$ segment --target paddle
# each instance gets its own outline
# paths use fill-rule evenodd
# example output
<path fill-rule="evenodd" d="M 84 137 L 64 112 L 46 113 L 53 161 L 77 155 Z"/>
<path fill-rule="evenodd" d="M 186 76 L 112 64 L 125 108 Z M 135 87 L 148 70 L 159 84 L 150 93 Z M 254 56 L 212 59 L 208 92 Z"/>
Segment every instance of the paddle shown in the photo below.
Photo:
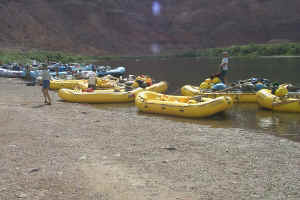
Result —
<path fill-rule="evenodd" d="M 296 96 L 300 95 L 300 92 L 288 92 L 288 96 Z"/>
<path fill-rule="evenodd" d="M 234 85 L 236 86 L 229 87 L 219 91 L 215 91 L 219 93 L 231 90 L 232 89 L 238 88 L 241 86 L 239 85 Z"/>
<path fill-rule="evenodd" d="M 201 101 L 204 94 L 200 95 L 197 95 L 189 98 L 197 101 Z M 286 105 L 288 103 L 299 102 L 300 104 L 300 99 L 292 99 L 294 100 L 285 101 Z M 299 93 L 293 92 L 287 94 L 290 94 L 290 96 L 296 95 L 300 95 L 300 91 Z M 283 102 L 279 102 L 281 103 L 274 103 L 275 105 L 279 104 L 283 104 Z M 217 93 L 221 92 L 219 91 L 217 92 L 215 93 Z M 214 94 L 213 92 L 210 94 Z M 255 96 L 255 93 L 254 94 Z"/>
<path fill-rule="evenodd" d="M 234 89 L 238 87 L 239 87 L 239 85 L 235 85 L 235 86 L 230 87 L 223 90 L 212 92 L 208 92 L 212 94 L 215 93 L 219 93 L 224 92 L 229 90 Z M 198 95 L 191 97 L 191 99 L 196 100 L 202 101 L 201 100 L 201 99 L 203 95 L 203 94 L 199 95 Z"/>
<path fill-rule="evenodd" d="M 288 87 L 287 89 L 293 92 L 296 92 L 300 90 L 300 87 L 291 86 L 293 87 L 289 86 Z"/>
<path fill-rule="evenodd" d="M 201 102 L 202 98 L 202 95 L 198 95 L 196 96 L 190 97 L 190 99 L 195 100 L 199 102 Z"/>
<path fill-rule="evenodd" d="M 291 103 L 299 102 L 300 104 L 300 99 L 294 99 L 290 100 L 283 100 L 280 102 L 273 102 L 273 104 L 271 105 L 276 106 L 283 105 Z"/>

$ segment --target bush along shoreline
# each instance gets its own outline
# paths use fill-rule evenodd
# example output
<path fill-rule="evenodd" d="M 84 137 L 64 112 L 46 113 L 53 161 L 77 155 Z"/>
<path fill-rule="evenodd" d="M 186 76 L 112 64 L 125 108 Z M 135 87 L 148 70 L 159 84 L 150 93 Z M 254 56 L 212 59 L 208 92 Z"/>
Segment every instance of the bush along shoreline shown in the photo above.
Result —
<path fill-rule="evenodd" d="M 230 47 L 220 48 L 213 48 L 197 50 L 174 54 L 159 55 L 131 56 L 90 56 L 76 55 L 69 53 L 58 52 L 50 51 L 30 51 L 26 52 L 18 51 L 8 51 L 0 50 L 0 65 L 3 63 L 11 63 L 16 62 L 25 64 L 27 63 L 31 63 L 32 60 L 36 60 L 40 62 L 51 61 L 55 61 L 63 63 L 89 63 L 102 60 L 108 60 L 131 59 L 147 59 L 166 58 L 183 57 L 181 58 L 196 57 L 219 57 L 222 53 L 222 52 L 226 51 L 233 57 L 260 57 L 265 56 L 269 57 L 276 56 L 300 56 L 300 43 L 291 43 L 269 44 L 252 44 L 238 46 L 234 45 Z"/>
<path fill-rule="evenodd" d="M 230 47 L 220 48 L 212 48 L 199 50 L 191 51 L 175 55 L 178 57 L 212 57 L 221 56 L 219 55 L 223 53 L 222 52 L 226 51 L 231 55 L 229 56 L 242 57 L 250 57 L 271 56 L 300 56 L 300 43 L 291 43 L 269 44 L 256 44 L 250 43 L 252 44 L 244 45 L 234 45 Z"/>
<path fill-rule="evenodd" d="M 26 52 L 16 51 L 5 51 L 1 50 L 0 53 L 0 59 L 1 63 L 12 63 L 14 62 L 26 64 L 28 63 L 32 63 L 32 60 L 35 60 L 39 62 L 54 61 L 65 63 L 86 62 L 87 62 L 93 58 L 92 56 L 88 56 L 74 55 L 66 53 L 59 52 L 45 51 L 30 51 Z"/>

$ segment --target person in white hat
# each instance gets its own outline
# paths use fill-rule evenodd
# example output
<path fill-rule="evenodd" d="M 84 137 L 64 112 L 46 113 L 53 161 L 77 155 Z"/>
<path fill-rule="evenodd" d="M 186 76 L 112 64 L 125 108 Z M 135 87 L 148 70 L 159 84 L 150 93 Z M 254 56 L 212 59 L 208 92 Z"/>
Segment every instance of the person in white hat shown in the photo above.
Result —
<path fill-rule="evenodd" d="M 226 77 L 229 67 L 228 69 L 229 60 L 228 56 L 228 52 L 224 51 L 226 52 L 223 52 L 223 57 L 222 61 L 220 65 L 220 72 L 219 77 L 224 84 L 227 84 L 227 77 Z"/>

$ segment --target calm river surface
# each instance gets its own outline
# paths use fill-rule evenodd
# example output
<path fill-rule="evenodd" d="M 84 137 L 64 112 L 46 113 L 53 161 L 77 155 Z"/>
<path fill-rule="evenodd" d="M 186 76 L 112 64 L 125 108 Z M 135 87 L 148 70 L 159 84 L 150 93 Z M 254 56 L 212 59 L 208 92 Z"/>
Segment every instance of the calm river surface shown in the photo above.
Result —
<path fill-rule="evenodd" d="M 235 104 L 231 110 L 223 114 L 211 118 L 201 119 L 192 119 L 178 118 L 159 115 L 157 117 L 167 120 L 179 121 L 189 123 L 196 123 L 200 125 L 218 128 L 237 128 L 262 132 L 288 138 L 296 141 L 300 141 L 300 113 L 279 113 L 261 109 L 255 104 Z M 99 64 L 114 66 L 126 66 L 127 74 L 144 74 L 149 75 L 156 80 L 164 80 L 168 82 L 169 86 L 167 93 L 172 94 L 180 94 L 180 88 L 186 84 L 199 85 L 202 81 L 213 73 L 217 72 L 220 59 L 195 58 L 183 59 L 160 59 L 126 60 L 102 62 Z M 300 58 L 264 58 L 236 59 L 230 59 L 230 70 L 228 74 L 228 78 L 229 82 L 236 80 L 246 79 L 252 77 L 261 77 L 270 79 L 271 81 L 286 82 L 291 83 L 300 87 Z M 119 106 L 113 105 L 99 105 L 98 108 L 110 109 L 114 109 L 122 111 L 126 111 L 137 115 L 137 111 L 133 104 Z"/>

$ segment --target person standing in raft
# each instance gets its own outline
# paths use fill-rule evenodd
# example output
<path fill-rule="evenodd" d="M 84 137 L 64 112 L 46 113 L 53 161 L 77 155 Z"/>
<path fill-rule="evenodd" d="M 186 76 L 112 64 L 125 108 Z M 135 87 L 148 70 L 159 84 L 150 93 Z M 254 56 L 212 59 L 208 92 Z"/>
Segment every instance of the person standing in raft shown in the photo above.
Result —
<path fill-rule="evenodd" d="M 226 52 L 223 52 L 223 57 L 222 61 L 220 65 L 220 70 L 219 77 L 224 84 L 227 84 L 227 77 L 226 77 L 228 70 L 229 59 L 228 56 L 228 52 L 224 51 Z"/>
<path fill-rule="evenodd" d="M 96 89 L 96 85 L 97 81 L 96 76 L 97 78 L 96 69 L 97 68 L 93 68 L 92 72 L 89 74 L 88 84 L 88 88 L 92 88 L 94 90 Z"/>
<path fill-rule="evenodd" d="M 51 99 L 48 91 L 50 87 L 50 79 L 51 77 L 46 64 L 43 65 L 42 78 L 42 92 L 45 100 L 44 103 L 48 105 L 51 105 Z"/>

